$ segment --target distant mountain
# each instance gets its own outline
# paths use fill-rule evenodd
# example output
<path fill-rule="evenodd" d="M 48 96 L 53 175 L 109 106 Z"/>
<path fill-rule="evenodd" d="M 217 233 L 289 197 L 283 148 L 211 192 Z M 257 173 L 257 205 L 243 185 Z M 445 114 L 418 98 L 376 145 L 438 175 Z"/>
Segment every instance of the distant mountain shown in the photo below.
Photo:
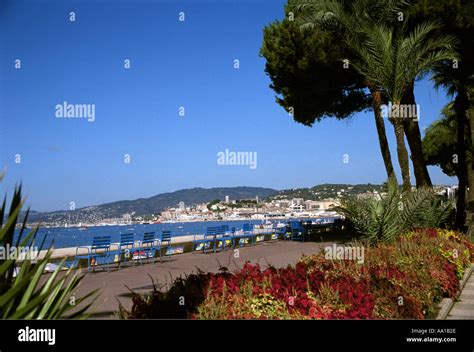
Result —
<path fill-rule="evenodd" d="M 31 212 L 29 218 L 29 222 L 62 222 L 75 223 L 82 222 L 86 223 L 100 221 L 101 219 L 122 217 L 123 214 L 133 214 L 137 216 L 142 215 L 157 214 L 169 207 L 177 207 L 179 202 L 183 201 L 186 206 L 202 203 L 206 203 L 216 199 L 225 200 L 225 196 L 229 196 L 230 200 L 254 199 L 258 196 L 261 200 L 277 193 L 278 191 L 270 188 L 252 187 L 220 187 L 207 189 L 203 188 L 196 188 L 179 190 L 174 192 L 160 194 L 147 198 L 141 198 L 134 200 L 125 200 L 81 208 L 74 211 L 35 212 Z"/>

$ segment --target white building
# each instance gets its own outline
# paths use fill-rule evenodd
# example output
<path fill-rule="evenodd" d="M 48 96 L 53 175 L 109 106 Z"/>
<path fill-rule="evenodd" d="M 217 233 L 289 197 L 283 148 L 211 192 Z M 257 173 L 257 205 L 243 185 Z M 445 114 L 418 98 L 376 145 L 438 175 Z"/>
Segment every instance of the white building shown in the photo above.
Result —
<path fill-rule="evenodd" d="M 304 205 L 304 199 L 302 198 L 293 198 L 291 201 L 290 207 L 291 206 L 295 206 Z"/>

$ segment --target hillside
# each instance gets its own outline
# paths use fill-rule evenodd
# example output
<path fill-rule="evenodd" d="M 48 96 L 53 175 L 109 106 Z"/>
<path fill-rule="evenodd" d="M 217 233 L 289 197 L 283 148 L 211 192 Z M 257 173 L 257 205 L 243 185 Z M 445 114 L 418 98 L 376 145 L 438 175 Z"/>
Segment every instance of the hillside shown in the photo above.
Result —
<path fill-rule="evenodd" d="M 298 188 L 283 190 L 278 192 L 270 197 L 270 199 L 282 199 L 303 198 L 306 200 L 321 200 L 331 198 L 336 198 L 342 196 L 355 196 L 366 192 L 381 191 L 383 186 L 368 183 L 370 184 L 359 184 L 355 185 L 347 184 L 323 184 L 315 186 L 311 188 Z"/>
<path fill-rule="evenodd" d="M 171 207 L 176 207 L 181 200 L 187 205 L 191 205 L 201 203 L 206 203 L 216 199 L 224 200 L 225 196 L 229 196 L 231 200 L 250 199 L 255 199 L 256 195 L 261 199 L 266 198 L 278 192 L 274 189 L 257 187 L 220 187 L 207 189 L 203 188 L 196 188 L 179 190 L 174 192 L 160 194 L 147 198 L 141 198 L 133 200 L 125 200 L 119 201 L 81 208 L 74 211 L 34 212 L 30 213 L 29 222 L 35 222 L 39 221 L 48 222 L 61 222 L 76 223 L 80 222 L 91 223 L 107 218 L 120 218 L 125 213 L 140 215 L 158 214 L 165 209 Z"/>

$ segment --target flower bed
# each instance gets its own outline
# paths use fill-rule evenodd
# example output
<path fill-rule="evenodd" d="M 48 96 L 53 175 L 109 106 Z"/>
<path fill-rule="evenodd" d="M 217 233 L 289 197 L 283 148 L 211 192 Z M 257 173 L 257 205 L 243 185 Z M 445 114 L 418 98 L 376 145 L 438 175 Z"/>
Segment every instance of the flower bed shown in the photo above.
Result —
<path fill-rule="evenodd" d="M 327 259 L 323 253 L 303 257 L 296 265 L 281 269 L 269 268 L 263 270 L 257 265 L 245 264 L 243 268 L 234 274 L 224 270 L 217 274 L 200 272 L 176 281 L 168 292 L 155 291 L 148 299 L 135 294 L 133 307 L 130 312 L 120 311 L 123 318 L 169 318 L 220 319 L 422 319 L 434 312 L 435 304 L 444 297 L 454 297 L 459 287 L 459 281 L 474 258 L 474 245 L 461 234 L 446 230 L 434 229 L 423 229 L 404 234 L 394 243 L 366 247 L 363 263 L 353 260 L 339 260 Z"/>

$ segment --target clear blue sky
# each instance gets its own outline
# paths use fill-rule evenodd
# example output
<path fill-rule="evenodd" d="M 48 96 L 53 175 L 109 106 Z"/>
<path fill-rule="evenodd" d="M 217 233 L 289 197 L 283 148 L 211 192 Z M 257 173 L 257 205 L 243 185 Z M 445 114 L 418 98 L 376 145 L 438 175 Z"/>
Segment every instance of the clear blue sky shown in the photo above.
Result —
<path fill-rule="evenodd" d="M 264 24 L 283 17 L 283 0 L 228 1 L 45 1 L 1 0 L 0 12 L 0 170 L 6 168 L 7 173 L 1 187 L 11 193 L 14 184 L 22 180 L 29 202 L 34 210 L 67 209 L 71 200 L 79 207 L 124 199 L 134 199 L 185 188 L 247 185 L 278 188 L 307 187 L 322 183 L 382 183 L 385 179 L 372 113 L 359 114 L 344 122 L 326 119 L 311 128 L 295 123 L 275 102 L 274 93 L 269 87 L 270 81 L 264 72 L 265 60 L 258 56 Z M 421 108 L 421 128 L 426 127 L 438 117 L 440 109 L 447 101 L 443 91 L 437 92 L 427 80 L 417 83 L 416 96 Z M 55 105 L 63 102 L 96 104 L 96 121 L 55 118 Z M 217 153 L 225 150 L 257 152 L 258 167 L 254 170 L 244 166 L 218 166 Z M 434 183 L 456 183 L 455 179 L 446 177 L 439 169 L 432 167 L 430 171 Z M 387 132 L 391 141 L 393 158 L 396 164 L 393 131 L 388 125 Z M 124 59 L 131 59 L 131 70 L 123 69 Z M 69 11 L 76 12 L 76 22 L 69 22 Z M 233 59 L 240 59 L 240 70 L 233 69 Z M 180 105 L 187 109 L 184 118 L 177 113 Z M 178 22 L 179 11 L 185 11 L 185 22 Z M 131 154 L 131 164 L 123 163 L 124 154 Z M 21 59 L 22 69 L 15 69 L 15 59 Z M 15 154 L 21 154 L 21 164 L 15 164 Z M 343 163 L 343 154 L 349 154 L 349 164 Z"/>

